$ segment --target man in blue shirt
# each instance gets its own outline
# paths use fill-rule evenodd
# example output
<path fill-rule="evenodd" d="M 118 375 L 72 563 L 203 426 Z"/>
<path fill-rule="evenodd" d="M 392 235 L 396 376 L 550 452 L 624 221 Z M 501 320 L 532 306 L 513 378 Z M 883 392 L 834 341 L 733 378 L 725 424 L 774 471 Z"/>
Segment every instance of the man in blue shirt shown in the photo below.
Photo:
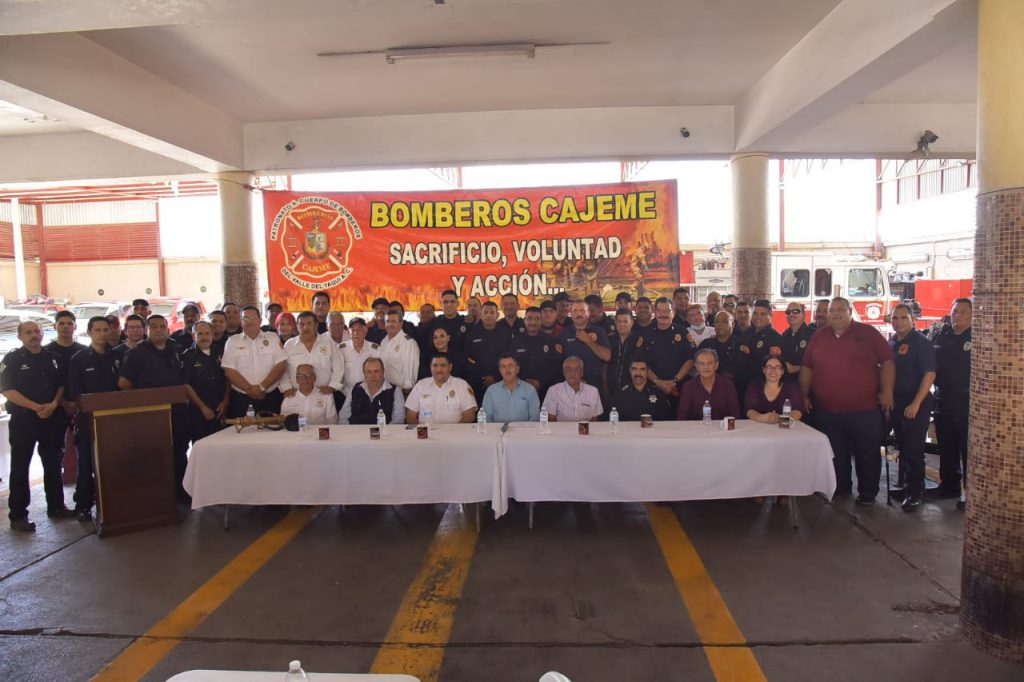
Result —
<path fill-rule="evenodd" d="M 520 365 L 514 354 L 505 352 L 500 356 L 498 366 L 502 381 L 491 385 L 485 392 L 482 405 L 489 422 L 501 423 L 539 420 L 540 402 L 535 388 L 528 383 L 519 380 Z"/>

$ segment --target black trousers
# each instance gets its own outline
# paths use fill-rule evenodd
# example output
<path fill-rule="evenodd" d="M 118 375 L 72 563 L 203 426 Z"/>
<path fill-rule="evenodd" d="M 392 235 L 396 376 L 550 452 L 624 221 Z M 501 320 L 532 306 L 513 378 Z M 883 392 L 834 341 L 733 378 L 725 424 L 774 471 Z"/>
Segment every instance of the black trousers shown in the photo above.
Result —
<path fill-rule="evenodd" d="M 966 470 L 968 449 L 969 421 L 969 393 L 942 393 L 940 399 L 934 402 L 934 415 L 940 460 L 940 486 L 944 491 L 960 492 L 962 475 Z"/>
<path fill-rule="evenodd" d="M 872 499 L 878 495 L 881 472 L 880 448 L 883 432 L 884 419 L 881 412 L 876 409 L 868 411 L 838 413 L 814 410 L 817 426 L 828 438 L 834 454 L 833 460 L 837 481 L 836 494 L 849 494 L 852 490 L 852 471 L 851 460 L 856 469 L 859 496 Z"/>
<path fill-rule="evenodd" d="M 203 416 L 202 412 L 195 406 L 189 403 L 188 408 L 189 440 L 193 443 L 224 428 L 219 419 L 206 420 Z"/>
<path fill-rule="evenodd" d="M 892 423 L 897 447 L 900 453 L 900 459 L 905 478 L 905 486 L 909 495 L 923 495 L 925 488 L 925 442 L 932 409 L 933 398 L 930 394 L 922 403 L 915 419 L 909 419 L 903 416 L 904 411 L 914 397 L 896 398 L 892 419 Z"/>
<path fill-rule="evenodd" d="M 74 498 L 76 511 L 87 511 L 91 509 L 95 501 L 95 490 L 93 452 L 93 440 L 92 419 L 80 414 L 75 426 L 75 439 L 77 451 L 77 474 Z"/>
<path fill-rule="evenodd" d="M 62 453 L 61 441 L 64 437 L 67 425 L 67 416 L 59 406 L 48 419 L 42 420 L 34 413 L 19 410 L 12 412 L 9 427 L 10 459 L 9 490 L 9 518 L 13 521 L 27 518 L 30 499 L 29 470 L 32 456 L 37 444 L 44 471 L 44 486 L 48 511 L 53 512 L 64 507 L 61 457 Z"/>
<path fill-rule="evenodd" d="M 278 414 L 284 397 L 277 388 L 266 394 L 262 400 L 254 400 L 245 394 L 232 389 L 230 395 L 227 413 L 227 418 L 235 418 L 244 417 L 251 404 L 256 413 L 267 412 Z"/>

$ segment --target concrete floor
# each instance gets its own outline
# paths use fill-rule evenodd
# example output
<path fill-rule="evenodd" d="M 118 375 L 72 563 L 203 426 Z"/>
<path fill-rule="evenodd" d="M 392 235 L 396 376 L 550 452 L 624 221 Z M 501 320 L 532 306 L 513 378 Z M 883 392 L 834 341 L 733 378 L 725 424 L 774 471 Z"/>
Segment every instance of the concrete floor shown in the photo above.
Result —
<path fill-rule="evenodd" d="M 793 529 L 784 510 L 757 506 L 751 500 L 676 504 L 672 507 L 769 681 L 896 679 L 1015 681 L 1024 679 L 1024 669 L 981 655 L 960 641 L 957 615 L 963 518 L 952 500 L 926 504 L 915 516 L 893 507 L 854 508 L 851 497 L 830 504 L 817 497 L 800 500 L 800 530 Z M 559 669 L 575 682 L 716 679 L 641 504 L 539 504 L 535 530 L 527 531 L 525 505 L 514 504 L 508 517 L 484 522 L 457 609 L 439 677 L 440 681 L 536 681 L 546 670 Z M 191 513 L 183 524 L 101 540 L 76 521 L 49 522 L 40 486 L 33 490 L 32 516 L 39 527 L 35 536 L 0 531 L 0 680 L 88 680 L 288 512 L 280 508 L 234 508 L 231 530 L 223 531 L 219 510 Z M 184 670 L 203 668 L 286 670 L 288 660 L 300 658 L 307 671 L 367 672 L 447 508 L 438 506 L 327 508 L 141 678 L 160 681 Z"/>

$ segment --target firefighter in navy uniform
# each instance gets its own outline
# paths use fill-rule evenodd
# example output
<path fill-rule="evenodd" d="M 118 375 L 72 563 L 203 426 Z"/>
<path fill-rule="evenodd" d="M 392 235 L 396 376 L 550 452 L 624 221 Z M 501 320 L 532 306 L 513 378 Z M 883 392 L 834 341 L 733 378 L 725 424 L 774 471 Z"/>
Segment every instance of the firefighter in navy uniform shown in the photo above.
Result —
<path fill-rule="evenodd" d="M 781 333 L 782 341 L 782 358 L 785 364 L 785 381 L 798 382 L 802 364 L 803 352 L 816 330 L 805 323 L 805 313 L 803 305 L 797 302 L 791 302 L 787 304 L 786 315 L 788 328 Z"/>
<path fill-rule="evenodd" d="M 966 463 L 968 444 L 968 425 L 973 310 L 971 299 L 962 298 L 955 301 L 950 314 L 950 324 L 942 327 L 932 340 L 936 358 L 934 418 L 940 458 L 940 485 L 932 491 L 927 491 L 927 495 L 942 498 L 960 497 L 959 507 L 964 508 L 965 498 L 961 491 L 962 473 L 966 473 Z"/>
<path fill-rule="evenodd" d="M 655 324 L 646 332 L 643 353 L 648 363 L 649 378 L 668 398 L 672 414 L 675 413 L 679 400 L 680 384 L 688 378 L 694 366 L 693 354 L 685 330 L 672 323 L 673 315 L 672 302 L 664 296 L 655 301 Z"/>
<path fill-rule="evenodd" d="M 698 350 L 705 349 L 710 349 L 716 352 L 719 362 L 718 374 L 728 378 L 735 383 L 740 366 L 746 360 L 741 355 L 738 342 L 733 331 L 733 316 L 725 309 L 716 314 L 714 324 L 716 335 L 704 340 Z"/>
<path fill-rule="evenodd" d="M 441 297 L 442 314 L 435 317 L 431 324 L 433 328 L 442 327 L 446 329 L 450 338 L 449 348 L 460 354 L 462 353 L 464 346 L 464 339 L 470 325 L 462 315 L 458 313 L 458 298 L 454 290 L 448 289 L 442 292 Z M 432 350 L 432 344 L 428 342 L 427 347 L 428 355 Z"/>
<path fill-rule="evenodd" d="M 63 369 L 57 356 L 42 348 L 42 332 L 37 322 L 25 321 L 18 326 L 18 337 L 23 346 L 7 354 L 0 366 L 0 389 L 6 398 L 10 414 L 9 437 L 11 452 L 8 506 L 11 528 L 16 531 L 33 532 L 36 526 L 28 518 L 28 506 L 30 501 L 29 472 L 30 461 L 37 444 L 44 469 L 44 486 L 47 503 L 47 515 L 54 518 L 70 518 L 75 514 L 64 506 L 60 445 L 67 424 L 67 417 L 61 405 L 65 390 Z"/>
<path fill-rule="evenodd" d="M 183 307 L 181 313 L 183 321 L 183 327 L 170 335 L 170 338 L 176 342 L 181 350 L 183 351 L 191 347 L 194 343 L 193 334 L 193 327 L 200 318 L 200 310 L 195 304 L 189 303 Z"/>
<path fill-rule="evenodd" d="M 221 356 L 213 346 L 213 329 L 209 322 L 196 322 L 194 329 L 194 345 L 186 350 L 182 355 L 182 365 L 190 401 L 188 407 L 189 439 L 193 443 L 222 429 L 221 421 L 227 408 L 230 396 L 230 389 L 221 362 Z"/>
<path fill-rule="evenodd" d="M 117 391 L 120 358 L 113 353 L 108 343 L 109 325 L 103 316 L 91 317 L 86 328 L 92 341 L 90 345 L 73 356 L 69 363 L 66 396 L 68 400 L 77 402 L 85 394 Z M 77 455 L 77 477 L 74 498 L 76 515 L 81 522 L 89 522 L 92 518 L 92 508 L 95 501 L 95 492 L 93 458 L 93 436 L 91 419 L 80 419 L 76 423 L 75 432 Z"/>
<path fill-rule="evenodd" d="M 674 419 L 667 396 L 648 379 L 648 363 L 643 357 L 636 357 L 631 362 L 629 368 L 630 382 L 617 390 L 610 399 L 609 411 L 613 407 L 618 410 L 620 421 L 639 421 L 644 414 L 650 415 L 654 421 L 664 421 Z"/>
<path fill-rule="evenodd" d="M 541 401 L 542 401 L 549 387 L 561 380 L 561 366 L 563 359 L 562 346 L 551 336 L 542 332 L 540 308 L 531 306 L 525 312 L 525 332 L 514 336 L 508 349 L 514 356 L 520 367 L 519 379 L 531 384 L 536 390 Z"/>
<path fill-rule="evenodd" d="M 119 388 L 124 390 L 178 386 L 185 385 L 185 381 L 179 348 L 169 337 L 166 319 L 160 315 L 151 315 L 147 321 L 148 338 L 126 353 L 120 369 Z M 172 445 L 174 456 L 176 491 L 180 502 L 189 502 L 190 498 L 182 485 L 186 466 L 189 435 L 188 415 L 186 404 L 174 404 L 172 408 Z"/>
<path fill-rule="evenodd" d="M 510 324 L 498 322 L 498 309 L 494 302 L 488 301 L 481 306 L 481 323 L 474 326 L 466 333 L 465 350 L 467 380 L 479 402 L 488 386 L 500 380 L 498 365 L 499 356 L 508 350 L 514 335 Z"/>
<path fill-rule="evenodd" d="M 630 373 L 630 365 L 635 356 L 642 355 L 645 340 L 634 328 L 634 321 L 629 308 L 620 308 L 615 314 L 613 319 L 615 330 L 609 337 L 611 356 L 606 368 L 606 380 L 610 397 L 631 382 Z"/>
<path fill-rule="evenodd" d="M 745 395 L 746 387 L 761 374 L 764 358 L 770 355 L 783 355 L 783 337 L 771 326 L 771 303 L 764 299 L 759 299 L 753 303 L 751 315 L 751 326 L 748 334 L 741 341 L 739 347 L 742 359 L 735 382 L 738 395 Z"/>

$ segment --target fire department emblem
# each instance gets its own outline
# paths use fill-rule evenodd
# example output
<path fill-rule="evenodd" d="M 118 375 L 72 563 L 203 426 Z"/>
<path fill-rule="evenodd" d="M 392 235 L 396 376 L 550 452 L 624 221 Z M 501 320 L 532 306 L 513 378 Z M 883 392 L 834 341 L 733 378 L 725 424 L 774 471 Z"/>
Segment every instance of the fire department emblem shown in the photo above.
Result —
<path fill-rule="evenodd" d="M 355 271 L 350 259 L 353 244 L 362 238 L 362 231 L 357 221 L 348 209 L 338 202 L 323 196 L 307 196 L 289 202 L 277 214 L 272 223 L 269 238 L 271 248 L 279 248 L 283 256 L 280 274 L 296 285 L 310 290 L 325 290 L 341 284 Z"/>

